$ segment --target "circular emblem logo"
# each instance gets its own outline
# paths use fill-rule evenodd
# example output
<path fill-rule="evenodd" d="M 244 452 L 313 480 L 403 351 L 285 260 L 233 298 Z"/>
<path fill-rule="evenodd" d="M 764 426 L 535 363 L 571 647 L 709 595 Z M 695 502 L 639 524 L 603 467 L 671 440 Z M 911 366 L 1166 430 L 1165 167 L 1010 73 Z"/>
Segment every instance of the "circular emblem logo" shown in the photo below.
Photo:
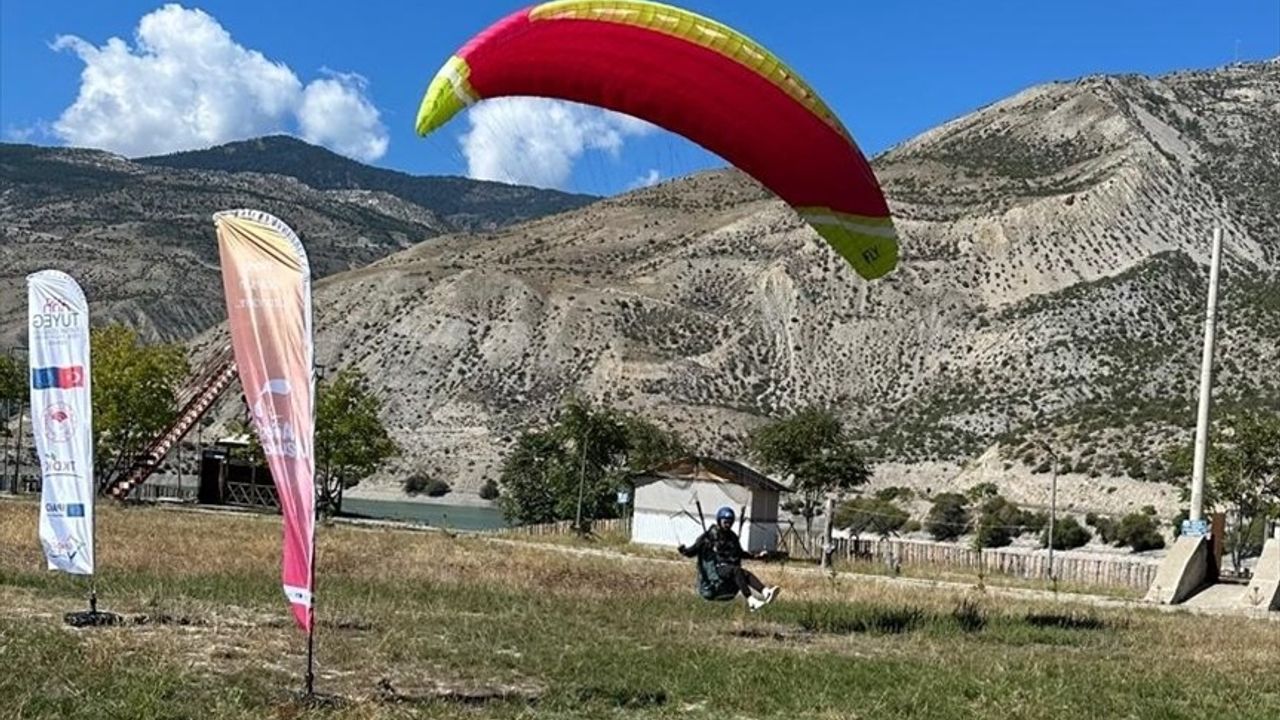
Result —
<path fill-rule="evenodd" d="M 57 443 L 64 443 L 70 441 L 73 432 L 74 416 L 69 406 L 63 403 L 53 403 L 46 407 L 43 415 L 44 421 L 44 433 L 47 440 Z"/>

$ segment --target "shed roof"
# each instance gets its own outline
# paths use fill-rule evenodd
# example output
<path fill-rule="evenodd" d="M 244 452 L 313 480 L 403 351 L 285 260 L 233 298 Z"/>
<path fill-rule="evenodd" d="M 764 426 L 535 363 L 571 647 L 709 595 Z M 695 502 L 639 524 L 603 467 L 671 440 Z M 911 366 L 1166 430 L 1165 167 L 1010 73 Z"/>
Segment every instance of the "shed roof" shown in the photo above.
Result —
<path fill-rule="evenodd" d="M 637 487 L 661 480 L 672 479 L 676 480 L 714 482 L 739 485 L 755 489 L 782 493 L 790 491 L 786 486 L 737 461 L 690 455 L 654 468 L 638 476 L 635 483 Z"/>

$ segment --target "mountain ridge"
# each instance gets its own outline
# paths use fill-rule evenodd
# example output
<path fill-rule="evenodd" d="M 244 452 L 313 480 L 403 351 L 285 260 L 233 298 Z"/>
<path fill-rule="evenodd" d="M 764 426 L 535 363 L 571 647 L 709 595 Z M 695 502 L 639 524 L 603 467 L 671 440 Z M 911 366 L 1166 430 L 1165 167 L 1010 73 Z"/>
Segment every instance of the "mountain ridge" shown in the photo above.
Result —
<path fill-rule="evenodd" d="M 273 135 L 228 143 L 211 148 L 136 159 L 138 164 L 179 169 L 210 170 L 234 173 L 262 173 L 292 177 L 318 190 L 356 190 L 385 192 L 425 208 L 430 208 L 456 229 L 483 230 L 572 209 L 598 199 L 593 196 L 450 176 L 420 176 L 364 164 L 287 135 Z"/>
<path fill-rule="evenodd" d="M 266 210 L 286 220 L 305 238 L 316 277 L 364 265 L 394 251 L 458 229 L 499 226 L 585 202 L 585 198 L 549 191 L 453 178 L 418 178 L 392 173 L 417 189 L 439 187 L 448 202 L 437 210 L 379 188 L 315 188 L 290 175 L 171 167 L 159 162 L 138 162 L 100 150 L 0 144 L 0 344 L 21 344 L 25 317 L 25 274 L 52 266 L 76 275 L 95 301 L 94 320 L 114 320 L 133 326 L 151 339 L 186 339 L 225 319 L 211 217 L 214 212 L 240 206 Z M 300 152 L 326 166 L 350 169 L 359 164 L 298 140 L 277 138 L 261 144 L 268 152 Z M 189 165 L 199 165 L 215 150 L 181 154 Z"/>

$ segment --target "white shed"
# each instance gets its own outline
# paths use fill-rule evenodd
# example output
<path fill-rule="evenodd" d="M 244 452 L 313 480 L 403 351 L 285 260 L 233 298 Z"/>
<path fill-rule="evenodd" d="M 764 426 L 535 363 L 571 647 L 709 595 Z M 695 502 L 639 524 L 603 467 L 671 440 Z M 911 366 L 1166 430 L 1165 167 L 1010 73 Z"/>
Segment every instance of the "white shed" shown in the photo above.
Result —
<path fill-rule="evenodd" d="M 780 494 L 787 491 L 787 487 L 736 461 L 689 456 L 651 470 L 636 478 L 631 540 L 636 543 L 674 547 L 681 544 L 692 544 L 704 530 L 697 511 L 700 502 L 707 528 L 713 523 L 716 510 L 723 506 L 731 507 L 739 518 L 741 542 L 747 551 L 776 550 L 778 543 L 778 511 Z"/>

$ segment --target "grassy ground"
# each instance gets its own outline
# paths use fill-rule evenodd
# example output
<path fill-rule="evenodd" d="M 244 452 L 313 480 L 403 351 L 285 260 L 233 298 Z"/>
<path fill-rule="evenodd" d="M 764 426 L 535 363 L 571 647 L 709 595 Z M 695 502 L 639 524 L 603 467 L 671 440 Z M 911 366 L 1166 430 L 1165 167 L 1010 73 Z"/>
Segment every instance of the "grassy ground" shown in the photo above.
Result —
<path fill-rule="evenodd" d="M 83 607 L 84 581 L 44 570 L 35 536 L 36 505 L 0 501 L 0 717 L 77 718 L 523 718 L 796 717 L 813 718 L 1280 718 L 1280 623 L 1015 601 L 974 592 L 923 592 L 766 566 L 761 572 L 786 586 L 783 598 L 759 615 L 747 615 L 740 604 L 706 604 L 692 595 L 692 567 L 571 555 L 546 548 L 432 534 L 335 526 L 320 530 L 318 688 L 334 697 L 322 707 L 304 704 L 289 694 L 299 686 L 306 647 L 289 620 L 278 582 L 279 520 L 104 507 L 99 514 L 99 593 L 110 610 L 149 617 L 147 625 L 75 631 L 61 624 L 61 613 Z"/>

